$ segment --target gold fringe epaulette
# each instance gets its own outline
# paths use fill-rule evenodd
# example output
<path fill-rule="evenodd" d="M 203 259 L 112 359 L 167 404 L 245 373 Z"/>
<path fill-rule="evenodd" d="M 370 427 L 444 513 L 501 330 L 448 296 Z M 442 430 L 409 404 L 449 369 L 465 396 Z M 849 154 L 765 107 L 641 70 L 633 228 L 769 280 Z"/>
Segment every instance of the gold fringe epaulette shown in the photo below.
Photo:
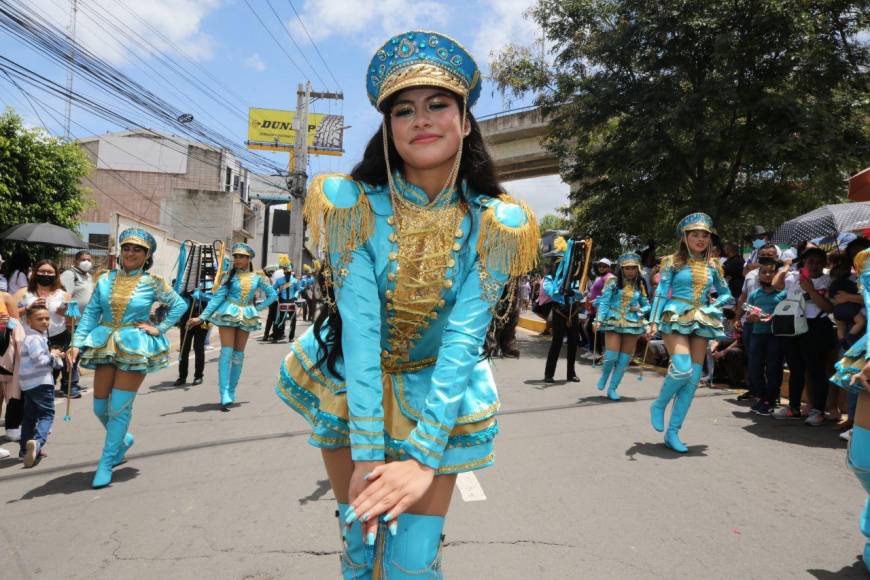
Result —
<path fill-rule="evenodd" d="M 496 218 L 494 206 L 487 207 L 483 212 L 477 249 L 483 264 L 489 269 L 506 273 L 513 277 L 525 275 L 531 271 L 537 263 L 539 248 L 539 229 L 534 214 L 526 204 L 506 197 L 499 198 L 501 202 L 519 205 L 525 213 L 526 223 L 518 227 L 511 227 L 502 223 Z"/>
<path fill-rule="evenodd" d="M 332 173 L 316 176 L 309 187 L 303 210 L 304 217 L 307 222 L 313 243 L 318 247 L 326 247 L 329 252 L 343 254 L 348 253 L 367 241 L 372 236 L 374 225 L 374 216 L 368 197 L 359 183 L 353 182 L 359 189 L 359 194 L 355 204 L 348 207 L 339 207 L 334 204 L 323 190 L 324 183 L 327 179 L 336 177 L 352 181 L 350 176 Z"/>
<path fill-rule="evenodd" d="M 867 268 L 870 268 L 870 249 L 865 249 L 856 255 L 853 261 L 855 270 L 859 275 L 865 272 Z"/>
<path fill-rule="evenodd" d="M 660 271 L 671 270 L 674 268 L 674 259 L 673 255 L 668 255 L 663 257 L 660 265 Z"/>

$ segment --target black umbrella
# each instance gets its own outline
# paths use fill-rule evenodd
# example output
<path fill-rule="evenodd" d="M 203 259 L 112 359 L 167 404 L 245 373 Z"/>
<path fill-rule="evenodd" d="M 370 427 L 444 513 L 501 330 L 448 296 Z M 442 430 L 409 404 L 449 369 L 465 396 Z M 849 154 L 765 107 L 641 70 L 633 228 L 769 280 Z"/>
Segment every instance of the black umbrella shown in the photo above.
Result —
<path fill-rule="evenodd" d="M 819 237 L 836 236 L 841 233 L 864 229 L 870 227 L 870 202 L 855 202 L 851 203 L 827 205 L 783 223 L 773 234 L 771 241 L 775 243 L 786 243 L 793 245 Z"/>
<path fill-rule="evenodd" d="M 14 226 L 0 233 L 0 240 L 15 241 L 37 244 L 78 248 L 88 247 L 86 243 L 80 239 L 76 233 L 66 228 L 48 223 L 27 223 Z"/>

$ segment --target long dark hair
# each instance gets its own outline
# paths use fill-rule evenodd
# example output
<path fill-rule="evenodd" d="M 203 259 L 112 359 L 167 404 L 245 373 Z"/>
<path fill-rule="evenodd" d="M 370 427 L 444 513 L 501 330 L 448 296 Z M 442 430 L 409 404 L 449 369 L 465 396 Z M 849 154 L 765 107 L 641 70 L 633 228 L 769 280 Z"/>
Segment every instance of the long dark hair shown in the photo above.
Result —
<path fill-rule="evenodd" d="M 36 293 L 38 285 L 37 280 L 37 273 L 40 267 L 47 265 L 51 266 L 54 271 L 54 280 L 49 289 L 53 292 L 62 287 L 59 273 L 59 269 L 56 263 L 49 259 L 44 259 L 37 262 L 32 269 L 32 273 L 29 279 L 27 288 L 30 293 Z"/>
<path fill-rule="evenodd" d="M 493 197 L 501 197 L 505 193 L 497 177 L 494 164 L 486 148 L 479 125 L 471 112 L 467 110 L 466 115 L 470 125 L 470 133 L 463 139 L 462 154 L 457 181 L 458 185 L 464 180 L 471 191 Z M 342 320 L 336 307 L 322 308 L 314 324 L 314 335 L 320 349 L 317 366 L 325 364 L 330 373 L 339 378 L 343 378 L 336 368 L 336 363 L 343 355 L 341 342 L 342 332 Z M 383 129 L 382 124 L 368 142 L 361 161 L 351 170 L 351 177 L 355 180 L 374 186 L 384 187 L 388 184 L 387 160 L 384 154 Z M 392 170 L 402 171 L 405 165 L 392 140 L 389 111 L 399 93 L 384 102 L 381 106 L 389 138 L 388 146 L 389 165 Z M 334 291 L 330 278 L 332 273 L 322 272 L 320 279 L 322 294 L 327 304 L 336 305 Z M 463 99 L 451 93 L 461 111 L 465 105 Z M 325 326 L 326 330 L 325 338 L 321 335 Z M 332 268 L 328 264 L 324 270 Z"/>
<path fill-rule="evenodd" d="M 635 289 L 640 291 L 643 296 L 648 296 L 649 292 L 644 279 L 640 271 L 639 266 L 637 275 L 633 281 Z M 624 275 L 622 266 L 617 268 L 616 283 L 616 288 L 621 289 L 625 286 L 626 279 Z"/>

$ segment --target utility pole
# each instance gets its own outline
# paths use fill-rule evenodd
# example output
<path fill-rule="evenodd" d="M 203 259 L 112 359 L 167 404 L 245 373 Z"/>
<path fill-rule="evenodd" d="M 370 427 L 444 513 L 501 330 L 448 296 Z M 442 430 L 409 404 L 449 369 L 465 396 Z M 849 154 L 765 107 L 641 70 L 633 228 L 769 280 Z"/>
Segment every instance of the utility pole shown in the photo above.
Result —
<path fill-rule="evenodd" d="M 343 99 L 343 93 L 312 92 L 310 82 L 306 82 L 304 86 L 300 83 L 297 90 L 297 107 L 294 121 L 296 133 L 295 147 L 290 156 L 290 172 L 288 178 L 288 188 L 291 194 L 291 198 L 288 207 L 290 211 L 290 228 L 288 253 L 298 277 L 301 274 L 304 256 L 304 223 L 302 211 L 307 182 L 308 138 L 308 108 L 312 98 L 317 99 Z"/>
<path fill-rule="evenodd" d="M 71 40 L 70 59 L 67 72 L 67 99 L 65 115 L 65 139 L 69 141 L 71 134 L 70 129 L 71 117 L 73 80 L 74 76 L 74 64 L 76 56 L 76 32 L 77 6 L 78 0 L 71 0 L 71 9 L 69 29 L 69 36 Z"/>

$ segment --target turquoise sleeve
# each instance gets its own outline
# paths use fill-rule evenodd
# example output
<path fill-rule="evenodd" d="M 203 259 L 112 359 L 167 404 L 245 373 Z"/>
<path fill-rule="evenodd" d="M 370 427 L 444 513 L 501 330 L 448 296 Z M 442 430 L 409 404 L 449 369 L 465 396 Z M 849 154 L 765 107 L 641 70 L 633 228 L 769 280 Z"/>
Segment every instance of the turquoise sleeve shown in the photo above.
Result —
<path fill-rule="evenodd" d="M 615 292 L 616 286 L 615 282 L 611 283 L 609 280 L 605 285 L 600 296 L 594 301 L 594 304 L 597 309 L 595 320 L 597 322 L 602 322 L 607 319 L 610 312 L 610 304 Z"/>
<path fill-rule="evenodd" d="M 157 326 L 161 333 L 165 333 L 173 326 L 177 323 L 187 310 L 188 306 L 182 297 L 167 285 L 165 290 L 158 294 L 158 299 L 161 303 L 170 307 L 170 310 L 162 322 Z"/>
<path fill-rule="evenodd" d="M 225 300 L 228 292 L 228 285 L 222 282 L 219 288 L 213 294 L 211 298 L 210 298 L 206 307 L 200 315 L 199 318 L 204 321 L 208 321 L 210 316 Z"/>
<path fill-rule="evenodd" d="M 376 461 L 384 459 L 383 391 L 381 369 L 381 305 L 372 256 L 364 245 L 352 252 L 340 282 L 335 288 L 337 304 L 342 322 L 342 340 L 349 418 L 351 453 L 353 461 Z"/>
<path fill-rule="evenodd" d="M 726 305 L 732 303 L 734 300 L 727 283 L 718 268 L 713 268 L 713 283 L 718 295 L 713 304 L 716 308 L 720 309 Z"/>
<path fill-rule="evenodd" d="M 103 289 L 104 285 L 101 277 L 96 283 L 90 300 L 86 306 L 82 315 L 76 327 L 76 331 L 71 342 L 71 346 L 77 348 L 81 348 L 81 345 L 87 337 L 100 323 L 102 316 Z M 111 276 L 111 273 L 106 276 Z"/>
<path fill-rule="evenodd" d="M 650 321 L 655 324 L 660 324 L 664 308 L 670 291 L 671 281 L 673 274 L 673 269 L 669 267 L 662 269 L 661 274 L 660 281 L 656 289 L 653 302 L 651 309 L 651 314 Z"/>
<path fill-rule="evenodd" d="M 266 309 L 277 300 L 278 296 L 277 292 L 273 286 L 264 278 L 258 275 L 257 277 L 259 286 L 264 292 L 266 297 L 264 301 L 259 305 L 258 310 L 262 310 Z"/>
<path fill-rule="evenodd" d="M 467 274 L 458 292 L 455 306 L 449 316 L 443 335 L 431 381 L 431 385 L 421 412 L 421 419 L 403 444 L 402 451 L 419 462 L 433 469 L 438 469 L 450 433 L 456 421 L 462 399 L 468 384 L 471 371 L 480 359 L 482 346 L 492 317 L 492 305 L 482 297 L 481 275 L 475 266 Z M 508 279 L 508 275 L 489 270 L 488 276 L 501 286 L 498 296 Z"/>

